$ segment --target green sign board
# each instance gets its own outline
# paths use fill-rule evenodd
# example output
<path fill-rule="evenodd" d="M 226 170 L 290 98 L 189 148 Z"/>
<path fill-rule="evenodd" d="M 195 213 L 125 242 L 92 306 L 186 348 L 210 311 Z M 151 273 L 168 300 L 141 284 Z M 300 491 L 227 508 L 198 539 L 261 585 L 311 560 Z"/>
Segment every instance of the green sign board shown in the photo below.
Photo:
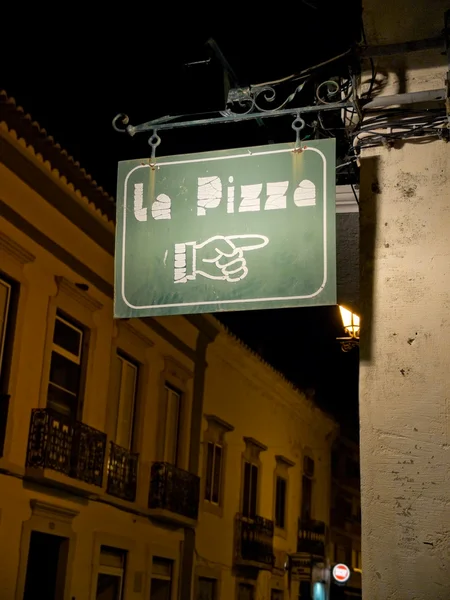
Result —
<path fill-rule="evenodd" d="M 119 162 L 117 204 L 115 279 L 115 317 L 122 318 L 145 316 L 336 304 L 335 213 L 335 141 L 331 139 L 311 142 L 296 151 L 292 143 L 161 158 Z"/>

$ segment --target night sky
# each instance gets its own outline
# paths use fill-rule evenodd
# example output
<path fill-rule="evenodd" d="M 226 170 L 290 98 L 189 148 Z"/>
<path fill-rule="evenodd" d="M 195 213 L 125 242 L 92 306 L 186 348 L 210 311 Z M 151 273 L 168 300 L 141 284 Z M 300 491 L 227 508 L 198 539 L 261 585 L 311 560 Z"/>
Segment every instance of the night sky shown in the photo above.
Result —
<path fill-rule="evenodd" d="M 222 74 L 216 63 L 186 67 L 186 63 L 208 59 L 205 42 L 213 37 L 236 73 L 240 85 L 279 79 L 342 53 L 361 38 L 360 25 L 361 20 L 360 3 L 356 0 L 332 3 L 332 8 L 323 9 L 327 3 L 316 0 L 306 0 L 293 6 L 289 3 L 267 9 L 255 4 L 251 9 L 255 16 L 243 20 L 239 6 L 214 4 L 214 8 L 175 8 L 175 4 L 159 10 L 122 6 L 123 13 L 95 15 L 80 10 L 47 20 L 41 15 L 21 15 L 19 35 L 14 26 L 2 39 L 3 63 L 0 72 L 0 85 L 65 149 L 80 163 L 109 194 L 115 196 L 117 161 L 151 156 L 145 133 L 133 138 L 113 131 L 111 121 L 119 111 L 128 114 L 133 125 L 165 115 L 223 109 Z M 343 335 L 336 306 L 313 308 L 227 313 L 220 317 L 239 337 L 300 387 L 316 389 L 317 402 L 346 423 L 356 426 L 358 353 L 342 353 L 335 337 Z M 266 121 L 263 127 L 254 122 L 160 132 L 162 142 L 157 151 L 160 156 L 295 140 L 290 119 L 279 118 Z M 305 103 L 313 103 L 306 94 Z"/>

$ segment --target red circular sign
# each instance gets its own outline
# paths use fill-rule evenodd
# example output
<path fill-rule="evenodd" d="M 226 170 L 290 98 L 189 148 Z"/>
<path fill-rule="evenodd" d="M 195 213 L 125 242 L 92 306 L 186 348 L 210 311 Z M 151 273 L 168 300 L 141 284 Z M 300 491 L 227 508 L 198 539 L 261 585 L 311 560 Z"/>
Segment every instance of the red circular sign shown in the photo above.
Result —
<path fill-rule="evenodd" d="M 332 573 L 335 580 L 339 583 L 343 583 L 347 582 L 350 577 L 351 573 L 349 567 L 342 563 L 339 563 L 334 566 Z"/>

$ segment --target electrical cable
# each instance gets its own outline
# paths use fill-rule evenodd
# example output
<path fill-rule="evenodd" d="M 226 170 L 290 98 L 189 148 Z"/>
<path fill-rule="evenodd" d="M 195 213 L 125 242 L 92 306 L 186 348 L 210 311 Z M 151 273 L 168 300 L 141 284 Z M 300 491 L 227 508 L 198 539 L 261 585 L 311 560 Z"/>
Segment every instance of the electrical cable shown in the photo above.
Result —
<path fill-rule="evenodd" d="M 286 77 L 276 80 L 255 84 L 250 85 L 251 88 L 263 87 L 264 86 L 273 85 L 285 82 L 296 79 L 305 77 L 309 74 L 315 70 L 342 58 L 352 52 L 353 48 L 349 48 L 349 49 L 342 53 L 334 57 L 315 65 L 303 70 L 296 74 L 292 74 Z"/>

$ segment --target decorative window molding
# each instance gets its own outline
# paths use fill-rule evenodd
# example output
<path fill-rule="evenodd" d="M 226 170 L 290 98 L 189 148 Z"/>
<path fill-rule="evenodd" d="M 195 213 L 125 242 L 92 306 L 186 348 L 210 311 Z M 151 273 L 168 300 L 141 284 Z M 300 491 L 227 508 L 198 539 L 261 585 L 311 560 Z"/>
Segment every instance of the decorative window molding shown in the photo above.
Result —
<path fill-rule="evenodd" d="M 225 488 L 226 476 L 227 452 L 227 445 L 225 439 L 227 433 L 234 431 L 234 426 L 215 415 L 209 414 L 204 416 L 207 422 L 207 428 L 204 433 L 203 444 L 203 463 L 201 483 L 201 496 L 203 499 L 203 509 L 222 518 L 223 512 Z"/>
<path fill-rule="evenodd" d="M 275 457 L 277 465 L 277 468 L 281 470 L 286 470 L 287 473 L 287 468 L 295 466 L 295 462 L 286 457 L 282 455 L 276 455 Z"/>
<path fill-rule="evenodd" d="M 24 594 L 29 550 L 33 532 L 38 532 L 46 534 L 58 536 L 65 539 L 67 546 L 67 561 L 64 590 L 64 598 L 68 597 L 73 575 L 73 571 L 76 541 L 77 537 L 72 527 L 74 518 L 79 514 L 79 511 L 45 502 L 32 498 L 30 502 L 31 514 L 29 519 L 23 522 L 20 547 L 20 553 L 16 592 L 16 598 L 22 598 Z"/>
<path fill-rule="evenodd" d="M 261 451 L 267 451 L 268 447 L 262 443 L 251 437 L 243 437 L 246 447 L 245 454 L 250 458 L 254 458 L 255 460 L 259 460 L 259 456 Z"/>
<path fill-rule="evenodd" d="M 58 290 L 58 295 L 62 292 L 91 312 L 91 314 L 103 308 L 103 304 L 94 298 L 85 291 L 81 289 L 74 283 L 61 276 L 56 276 L 55 278 Z"/>
<path fill-rule="evenodd" d="M 0 249 L 6 253 L 12 258 L 18 262 L 22 265 L 29 263 L 34 261 L 36 257 L 30 252 L 24 248 L 4 233 L 0 231 Z"/>
<path fill-rule="evenodd" d="M 154 346 L 154 342 L 141 332 L 137 327 L 133 325 L 132 321 L 125 320 L 120 323 L 120 328 L 123 328 L 129 332 L 138 340 L 143 343 L 144 346 L 150 348 Z"/>
<path fill-rule="evenodd" d="M 58 520 L 63 522 L 71 526 L 74 518 L 79 515 L 80 511 L 67 508 L 41 501 L 37 499 L 31 499 L 30 504 L 33 516 L 45 518 L 45 519 Z"/>
<path fill-rule="evenodd" d="M 163 374 L 166 382 L 173 385 L 182 391 L 184 391 L 189 380 L 193 378 L 193 372 L 187 368 L 181 363 L 171 356 L 164 356 L 164 370 Z"/>

